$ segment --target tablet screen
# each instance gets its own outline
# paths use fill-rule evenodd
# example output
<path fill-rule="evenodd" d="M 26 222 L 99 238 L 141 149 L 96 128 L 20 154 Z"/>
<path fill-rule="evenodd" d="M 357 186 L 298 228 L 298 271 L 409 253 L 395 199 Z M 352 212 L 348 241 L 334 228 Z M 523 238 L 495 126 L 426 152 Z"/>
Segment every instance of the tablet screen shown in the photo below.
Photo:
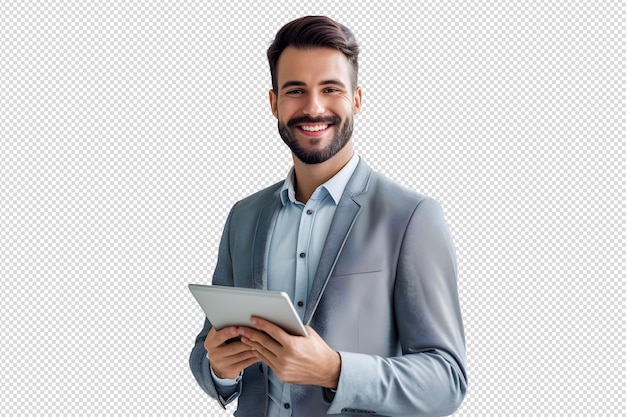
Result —
<path fill-rule="evenodd" d="M 232 326 L 251 326 L 249 321 L 252 316 L 259 317 L 276 324 L 292 335 L 299 335 L 306 336 L 307 332 L 292 303 L 287 294 L 283 292 L 265 290 L 207 285 L 190 284 L 189 288 L 204 312 L 207 318 L 216 329 Z"/>

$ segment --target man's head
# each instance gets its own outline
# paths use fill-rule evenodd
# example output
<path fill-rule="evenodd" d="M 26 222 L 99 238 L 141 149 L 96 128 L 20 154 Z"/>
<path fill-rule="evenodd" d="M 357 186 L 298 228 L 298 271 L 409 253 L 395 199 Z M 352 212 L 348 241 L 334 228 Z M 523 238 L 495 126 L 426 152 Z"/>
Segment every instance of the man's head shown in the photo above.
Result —
<path fill-rule="evenodd" d="M 329 48 L 338 50 L 345 55 L 352 67 L 351 77 L 352 89 L 356 89 L 358 84 L 358 63 L 359 47 L 351 30 L 345 26 L 325 16 L 307 16 L 289 22 L 280 29 L 267 52 L 270 69 L 273 90 L 277 93 L 277 65 L 281 54 L 289 46 L 299 49 Z"/>
<path fill-rule="evenodd" d="M 361 89 L 357 87 L 358 53 L 358 46 L 350 30 L 326 17 L 304 17 L 288 23 L 278 33 L 268 52 L 273 87 L 270 91 L 270 102 L 274 116 L 278 119 L 278 126 L 281 137 L 299 160 L 307 164 L 315 164 L 324 162 L 340 152 L 350 140 L 353 128 L 353 115 L 359 112 L 361 104 Z"/>

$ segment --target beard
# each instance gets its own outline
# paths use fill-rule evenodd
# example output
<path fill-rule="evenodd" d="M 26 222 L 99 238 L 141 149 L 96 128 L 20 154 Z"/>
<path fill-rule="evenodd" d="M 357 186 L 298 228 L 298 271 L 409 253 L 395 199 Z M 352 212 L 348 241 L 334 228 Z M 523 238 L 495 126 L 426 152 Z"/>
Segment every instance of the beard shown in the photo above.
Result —
<path fill-rule="evenodd" d="M 341 120 L 335 116 L 318 118 L 302 117 L 290 120 L 286 125 L 278 120 L 278 131 L 283 141 L 290 149 L 299 160 L 306 164 L 317 164 L 322 163 L 328 160 L 340 151 L 350 141 L 353 131 L 353 118 L 351 117 L 340 124 Z M 333 125 L 336 129 L 331 142 L 328 146 L 323 149 L 317 150 L 307 150 L 300 145 L 294 131 L 297 127 L 294 126 L 300 123 L 323 123 Z"/>

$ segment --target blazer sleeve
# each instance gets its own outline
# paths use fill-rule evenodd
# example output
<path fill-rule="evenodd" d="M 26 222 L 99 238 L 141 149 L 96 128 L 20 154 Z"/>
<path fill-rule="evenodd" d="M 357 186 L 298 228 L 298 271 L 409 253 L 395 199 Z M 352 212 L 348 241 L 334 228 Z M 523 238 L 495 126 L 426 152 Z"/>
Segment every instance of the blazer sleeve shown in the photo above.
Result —
<path fill-rule="evenodd" d="M 226 397 L 221 394 L 219 388 L 213 379 L 211 374 L 210 363 L 207 357 L 207 352 L 204 346 L 204 342 L 208 334 L 212 327 L 209 321 L 205 318 L 204 325 L 202 330 L 197 337 L 189 359 L 190 368 L 196 380 L 202 389 L 210 396 L 218 400 L 222 407 L 238 398 L 242 390 L 242 383 L 239 381 L 235 392 Z M 229 236 L 230 232 L 230 223 L 234 207 L 227 219 L 221 239 L 220 243 L 217 263 L 213 277 L 212 283 L 216 285 L 233 286 L 233 274 L 230 250 Z"/>
<path fill-rule="evenodd" d="M 465 341 L 458 295 L 456 254 L 449 230 L 439 204 L 431 199 L 424 199 L 415 207 L 402 238 L 393 293 L 393 306 L 401 346 L 402 356 L 386 357 L 347 352 L 340 352 L 342 364 L 338 387 L 329 409 L 328 414 L 357 412 L 393 416 L 440 416 L 452 414 L 460 405 L 467 390 L 465 366 Z"/>

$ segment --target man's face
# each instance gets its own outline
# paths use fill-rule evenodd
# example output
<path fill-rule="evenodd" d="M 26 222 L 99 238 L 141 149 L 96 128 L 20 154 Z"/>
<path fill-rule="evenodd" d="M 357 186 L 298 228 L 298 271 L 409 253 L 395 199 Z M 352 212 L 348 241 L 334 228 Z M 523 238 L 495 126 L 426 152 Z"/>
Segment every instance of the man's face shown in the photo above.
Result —
<path fill-rule="evenodd" d="M 278 128 L 281 137 L 298 159 L 307 164 L 315 164 L 324 162 L 339 152 L 350 140 L 353 128 L 353 115 L 359 112 L 361 104 L 361 89 L 351 86 L 351 74 L 352 68 L 347 58 L 339 51 L 330 48 L 300 49 L 289 47 L 281 53 L 277 67 L 277 93 L 270 89 L 270 102 L 274 116 L 278 119 Z"/>

